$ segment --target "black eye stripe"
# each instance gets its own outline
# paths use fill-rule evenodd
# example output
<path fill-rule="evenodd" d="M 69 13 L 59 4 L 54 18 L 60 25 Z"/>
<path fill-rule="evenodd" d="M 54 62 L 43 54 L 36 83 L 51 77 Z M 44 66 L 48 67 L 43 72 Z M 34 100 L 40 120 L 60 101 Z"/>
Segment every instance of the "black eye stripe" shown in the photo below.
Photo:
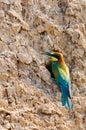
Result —
<path fill-rule="evenodd" d="M 52 54 L 52 56 L 58 59 L 60 57 L 58 55 L 54 54 Z"/>

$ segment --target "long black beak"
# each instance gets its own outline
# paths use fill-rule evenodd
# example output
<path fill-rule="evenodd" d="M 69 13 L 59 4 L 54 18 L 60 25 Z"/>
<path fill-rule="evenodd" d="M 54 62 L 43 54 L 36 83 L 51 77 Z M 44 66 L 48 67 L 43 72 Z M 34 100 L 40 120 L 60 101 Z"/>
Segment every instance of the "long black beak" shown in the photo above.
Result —
<path fill-rule="evenodd" d="M 44 54 L 48 55 L 49 56 L 53 56 L 52 52 L 45 52 Z"/>

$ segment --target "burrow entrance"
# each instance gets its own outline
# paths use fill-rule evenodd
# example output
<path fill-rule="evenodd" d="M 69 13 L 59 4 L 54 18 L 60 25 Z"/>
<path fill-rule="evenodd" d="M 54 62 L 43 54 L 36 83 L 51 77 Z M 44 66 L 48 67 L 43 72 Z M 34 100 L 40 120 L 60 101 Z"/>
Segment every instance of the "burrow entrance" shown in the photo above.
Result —
<path fill-rule="evenodd" d="M 52 63 L 50 62 L 49 61 L 46 65 L 46 67 L 50 73 L 52 78 L 54 79 L 55 78 L 52 72 Z"/>

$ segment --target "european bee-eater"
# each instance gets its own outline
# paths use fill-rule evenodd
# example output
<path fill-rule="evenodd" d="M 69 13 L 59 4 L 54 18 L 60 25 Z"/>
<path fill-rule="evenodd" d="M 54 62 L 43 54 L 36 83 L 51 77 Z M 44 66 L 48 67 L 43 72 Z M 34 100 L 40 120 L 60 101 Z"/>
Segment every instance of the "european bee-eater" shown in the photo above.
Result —
<path fill-rule="evenodd" d="M 71 84 L 69 70 L 64 60 L 63 54 L 58 51 L 59 52 L 45 52 L 46 55 L 50 56 L 52 63 L 52 71 L 54 75 L 55 79 L 56 82 L 61 89 L 62 95 L 62 105 L 66 107 L 70 110 L 72 109 L 73 105 L 71 101 L 72 96 L 71 91 Z"/>

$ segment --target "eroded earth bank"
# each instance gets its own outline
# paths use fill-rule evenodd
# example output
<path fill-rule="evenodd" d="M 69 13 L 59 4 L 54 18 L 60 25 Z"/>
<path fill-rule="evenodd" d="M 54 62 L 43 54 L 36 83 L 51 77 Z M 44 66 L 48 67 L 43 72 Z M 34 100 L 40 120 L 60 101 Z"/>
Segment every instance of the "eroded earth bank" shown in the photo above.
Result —
<path fill-rule="evenodd" d="M 84 0 L 0 0 L 0 130 L 86 130 L 86 1 Z M 57 50 L 61 51 L 64 55 L 66 62 L 70 69 L 70 72 L 72 84 L 73 99 L 72 100 L 74 105 L 72 111 L 69 111 L 61 105 L 61 92 L 59 88 L 55 83 L 52 76 L 50 68 L 50 62 L 48 57 L 44 56 L 41 52 L 47 51 L 49 50 Z"/>

